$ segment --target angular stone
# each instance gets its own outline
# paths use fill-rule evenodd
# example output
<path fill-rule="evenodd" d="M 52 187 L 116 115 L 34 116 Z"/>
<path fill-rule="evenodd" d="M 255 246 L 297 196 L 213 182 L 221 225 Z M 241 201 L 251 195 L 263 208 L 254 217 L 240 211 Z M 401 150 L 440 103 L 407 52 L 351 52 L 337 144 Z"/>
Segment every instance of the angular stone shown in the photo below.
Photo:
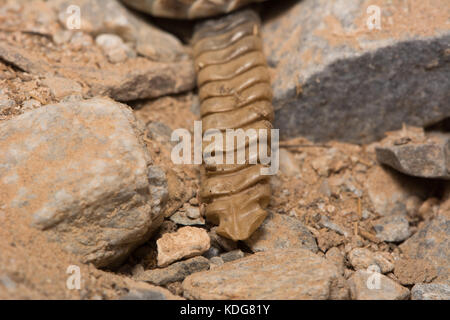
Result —
<path fill-rule="evenodd" d="M 180 259 L 192 257 L 205 253 L 210 247 L 210 239 L 206 230 L 200 228 L 190 227 L 182 227 L 177 232 L 164 234 L 157 242 L 158 257 L 157 258 L 159 267 L 164 267 Z"/>
<path fill-rule="evenodd" d="M 274 127 L 280 128 L 281 139 L 299 136 L 304 136 L 316 141 L 336 139 L 359 143 L 374 141 L 383 137 L 384 132 L 401 128 L 402 123 L 419 126 L 427 125 L 441 120 L 450 115 L 450 83 L 448 79 L 448 43 L 450 39 L 450 29 L 445 25 L 449 15 L 442 9 L 448 6 L 447 0 L 438 0 L 432 3 L 424 1 L 407 2 L 383 0 L 359 0 L 351 1 L 306 0 L 293 3 L 287 2 L 281 14 L 267 3 L 267 18 L 263 28 L 265 50 L 269 65 L 274 68 L 273 77 L 274 105 L 276 111 Z M 373 21 L 375 11 L 366 13 L 370 5 L 375 5 L 380 9 L 381 29 L 370 29 L 367 24 Z M 274 6 L 280 7 L 281 3 L 273 2 Z"/>
<path fill-rule="evenodd" d="M 411 128 L 408 130 L 403 130 L 392 133 L 385 139 L 380 144 L 376 149 L 375 148 L 378 161 L 408 175 L 426 178 L 431 178 L 450 179 L 450 134 L 440 133 L 436 133 L 425 135 L 422 128 Z"/>
<path fill-rule="evenodd" d="M 362 270 L 358 270 L 349 278 L 348 282 L 350 287 L 351 297 L 354 300 L 405 300 L 409 298 L 410 294 L 409 290 L 407 288 L 403 287 L 388 277 L 379 273 L 366 271 Z"/>
<path fill-rule="evenodd" d="M 302 249 L 287 249 L 281 250 L 261 252 L 232 262 L 226 263 L 209 271 L 197 273 L 187 277 L 183 282 L 184 296 L 189 299 L 304 299 L 348 299 L 348 289 L 344 280 L 335 266 L 308 250 Z"/>
<path fill-rule="evenodd" d="M 433 281 L 446 280 L 450 279 L 450 217 L 441 215 L 439 215 L 432 220 L 426 223 L 410 238 L 402 244 L 401 243 L 400 247 L 406 258 L 419 260 L 423 260 L 435 268 L 437 272 L 437 278 Z"/>
<path fill-rule="evenodd" d="M 169 266 L 165 268 L 159 269 L 160 268 L 145 271 L 137 275 L 134 279 L 136 280 L 148 282 L 160 286 L 166 285 L 170 283 L 179 281 L 183 281 L 187 276 L 197 272 L 208 270 L 210 265 L 209 260 L 204 257 L 201 256 L 174 263 Z"/>
<path fill-rule="evenodd" d="M 150 157 L 139 137 L 141 133 L 130 108 L 106 98 L 95 98 L 90 100 L 60 103 L 39 108 L 0 124 L 0 183 L 2 208 L 5 214 L 27 216 L 31 225 L 45 231 L 49 238 L 60 243 L 65 249 L 81 256 L 82 261 L 101 267 L 119 262 L 132 250 L 150 237 L 152 230 L 156 228 L 159 215 L 153 211 L 147 173 Z"/>
<path fill-rule="evenodd" d="M 441 283 L 434 283 L 430 284 L 416 284 L 411 290 L 411 299 L 414 300 L 450 300 L 450 285 Z"/>
<path fill-rule="evenodd" d="M 380 272 L 384 274 L 393 271 L 394 267 L 394 262 L 392 257 L 389 253 L 385 252 L 373 252 L 366 248 L 355 248 L 348 253 L 348 259 L 352 266 L 357 270 L 361 269 L 366 270 L 370 267 L 374 265 L 378 266 L 380 268 Z"/>
<path fill-rule="evenodd" d="M 317 252 L 318 248 L 314 237 L 308 229 L 304 226 L 302 222 L 295 218 L 280 214 L 270 213 L 263 223 L 248 239 L 244 241 L 249 248 L 255 252 L 268 251 L 273 250 L 293 248 L 302 248 L 307 249 L 313 252 Z"/>
<path fill-rule="evenodd" d="M 377 220 L 373 221 L 373 226 L 376 232 L 376 235 L 380 240 L 388 242 L 400 242 L 406 240 L 411 234 L 409 227 L 409 223 L 405 215 L 395 215 L 383 217 Z"/>

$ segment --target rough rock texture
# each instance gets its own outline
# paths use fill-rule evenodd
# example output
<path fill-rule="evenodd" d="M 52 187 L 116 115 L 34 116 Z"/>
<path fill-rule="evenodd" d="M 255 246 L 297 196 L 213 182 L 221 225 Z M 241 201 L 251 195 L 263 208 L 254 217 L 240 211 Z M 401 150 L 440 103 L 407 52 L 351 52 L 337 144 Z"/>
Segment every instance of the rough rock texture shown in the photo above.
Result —
<path fill-rule="evenodd" d="M 173 294 L 169 290 L 141 282 L 137 282 L 128 280 L 129 286 L 128 285 L 129 292 L 123 296 L 119 297 L 119 300 L 181 300 L 182 298 Z"/>
<path fill-rule="evenodd" d="M 405 215 L 395 214 L 395 215 L 383 217 L 373 222 L 373 226 L 376 232 L 376 236 L 381 240 L 387 242 L 400 242 L 405 240 L 411 235 L 411 231 L 409 229 L 409 223 Z"/>
<path fill-rule="evenodd" d="M 419 177 L 428 178 L 450 179 L 450 134 L 446 133 L 436 133 L 425 135 L 422 128 L 409 129 L 392 133 L 380 143 L 380 146 L 376 148 L 376 153 L 378 161 L 406 174 Z"/>
<path fill-rule="evenodd" d="M 48 59 L 47 55 L 39 52 L 30 52 L 18 46 L 0 42 L 0 58 L 14 65 L 23 70 L 33 74 L 44 74 L 57 75 L 83 84 L 83 97 L 89 97 L 100 95 L 105 95 L 120 101 L 127 101 L 146 98 L 152 98 L 172 93 L 177 93 L 192 89 L 195 85 L 195 74 L 192 62 L 189 60 L 170 63 L 160 62 L 154 62 L 141 57 L 130 59 L 120 64 L 108 64 L 102 61 L 101 66 L 77 60 L 56 61 Z"/>
<path fill-rule="evenodd" d="M 84 262 L 91 262 L 100 267 L 119 261 L 140 243 L 148 239 L 158 217 L 152 209 L 147 170 L 151 160 L 139 137 L 140 133 L 131 110 L 126 106 L 105 98 L 95 98 L 90 100 L 49 105 L 22 115 L 0 124 L 0 198 L 2 210 L 8 215 L 23 215 L 29 217 L 29 223 L 47 233 L 49 238 L 60 243 L 65 249 L 81 256 Z"/>
<path fill-rule="evenodd" d="M 343 275 L 345 271 L 345 258 L 344 256 L 337 247 L 333 247 L 326 252 L 325 257 L 328 261 L 332 262 L 338 269 L 341 275 Z"/>
<path fill-rule="evenodd" d="M 412 197 L 425 198 L 426 192 L 426 184 L 422 181 L 400 174 L 391 169 L 378 166 L 376 166 L 369 171 L 368 177 L 365 182 L 365 186 L 367 193 L 376 213 L 382 216 L 387 216 L 397 214 L 407 214 L 407 201 Z"/>
<path fill-rule="evenodd" d="M 348 289 L 344 280 L 335 266 L 330 264 L 324 259 L 305 249 L 288 249 L 274 251 L 260 252 L 245 258 L 219 266 L 209 271 L 197 273 L 186 278 L 183 283 L 184 294 L 186 298 L 193 299 L 344 299 L 348 297 Z"/>
<path fill-rule="evenodd" d="M 379 267 L 381 273 L 386 273 L 391 272 L 394 268 L 394 262 L 392 257 L 389 253 L 385 252 L 373 252 L 366 248 L 355 248 L 348 253 L 348 259 L 352 266 L 357 270 L 361 269 L 365 270 L 371 266 L 375 265 Z"/>
<path fill-rule="evenodd" d="M 395 261 L 395 266 L 394 275 L 402 285 L 413 285 L 417 283 L 428 283 L 434 280 L 437 276 L 437 272 L 435 267 L 427 261 L 420 259 L 407 259 L 403 258 Z"/>
<path fill-rule="evenodd" d="M 135 278 L 137 280 L 149 282 L 153 284 L 161 286 L 166 285 L 170 283 L 179 281 L 183 281 L 187 276 L 197 272 L 204 271 L 209 269 L 209 260 L 204 257 L 196 257 L 186 260 L 174 263 L 169 266 L 165 268 L 148 270 L 142 273 L 138 274 Z"/>
<path fill-rule="evenodd" d="M 71 5 L 76 5 L 80 7 L 82 22 L 79 30 L 90 34 L 96 36 L 102 33 L 112 33 L 121 37 L 125 42 L 129 42 L 135 46 L 138 53 L 152 60 L 170 62 L 187 58 L 187 53 L 180 41 L 172 35 L 157 28 L 128 9 L 117 0 L 51 0 L 52 5 L 58 9 L 58 17 L 61 25 L 66 26 L 68 20 L 72 13 L 66 9 Z"/>
<path fill-rule="evenodd" d="M 210 247 L 210 239 L 206 230 L 200 228 L 190 227 L 184 227 L 177 230 L 177 232 L 164 234 L 161 238 L 157 240 L 158 257 L 157 258 L 159 267 L 163 267 L 168 265 L 175 261 L 185 258 L 196 256 L 205 253 Z"/>
<path fill-rule="evenodd" d="M 324 140 L 337 139 L 359 143 L 373 141 L 382 137 L 385 131 L 399 129 L 403 123 L 420 126 L 437 122 L 450 115 L 450 93 L 448 47 L 450 39 L 450 29 L 446 26 L 448 15 L 442 8 L 448 7 L 448 0 L 420 1 L 357 0 L 353 1 L 304 0 L 286 3 L 287 10 L 270 17 L 274 10 L 268 5 L 268 19 L 263 28 L 265 52 L 273 69 L 274 106 L 276 111 L 274 127 L 279 128 L 282 139 L 301 135 L 314 140 Z M 373 22 L 373 12 L 366 13 L 371 4 L 381 8 L 381 29 L 369 29 L 368 22 Z"/>
<path fill-rule="evenodd" d="M 311 233 L 298 219 L 284 215 L 270 213 L 269 215 L 260 227 L 253 233 L 251 237 L 244 241 L 246 245 L 255 252 L 294 248 L 302 248 L 317 252 L 318 248 L 314 237 Z"/>
<path fill-rule="evenodd" d="M 403 287 L 391 279 L 384 275 L 377 273 L 360 270 L 358 270 L 350 277 L 348 281 L 351 293 L 351 298 L 354 300 L 404 300 L 409 298 L 410 294 L 409 290 L 407 288 Z M 376 281 L 374 277 L 379 277 L 379 284 Z"/>
<path fill-rule="evenodd" d="M 77 96 L 81 96 L 82 92 L 82 88 L 79 83 L 75 81 L 61 77 L 56 76 L 52 77 L 51 76 L 43 79 L 42 83 L 49 88 L 51 93 L 58 101 L 65 97 L 73 95 Z"/>
<path fill-rule="evenodd" d="M 234 251 L 227 252 L 223 254 L 220 255 L 220 257 L 225 263 L 228 262 L 229 262 L 243 258 L 246 255 L 240 250 L 232 250 Z"/>
<path fill-rule="evenodd" d="M 450 217 L 443 216 L 439 215 L 432 220 L 421 227 L 413 236 L 403 243 L 400 247 L 406 257 L 412 259 L 423 260 L 434 267 L 437 272 L 437 280 L 448 280 L 450 277 Z"/>
<path fill-rule="evenodd" d="M 435 283 L 431 284 L 416 284 L 411 290 L 411 299 L 414 300 L 450 300 L 450 285 L 446 284 Z"/>

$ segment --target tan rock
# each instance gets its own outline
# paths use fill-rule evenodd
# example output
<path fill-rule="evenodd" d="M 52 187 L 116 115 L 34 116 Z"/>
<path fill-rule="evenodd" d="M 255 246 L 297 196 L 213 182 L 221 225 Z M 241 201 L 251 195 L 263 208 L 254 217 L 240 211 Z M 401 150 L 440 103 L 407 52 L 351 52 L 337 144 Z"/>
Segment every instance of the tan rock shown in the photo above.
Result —
<path fill-rule="evenodd" d="M 132 250 L 141 243 L 146 241 L 159 223 L 161 201 L 152 198 L 148 176 L 148 168 L 151 160 L 146 148 L 139 138 L 141 133 L 130 108 L 107 98 L 94 99 L 48 105 L 0 123 L 0 199 L 2 210 L 8 217 L 21 216 L 26 217 L 27 223 L 43 231 L 50 239 L 59 243 L 64 249 L 80 256 L 83 261 L 101 267 L 120 262 Z"/>
<path fill-rule="evenodd" d="M 184 227 L 173 233 L 164 234 L 161 238 L 157 240 L 158 258 L 157 257 L 159 267 L 167 266 L 173 262 L 177 261 L 184 258 L 192 257 L 203 254 L 205 252 L 210 248 L 210 239 L 206 230 L 204 229 L 192 227 Z"/>
<path fill-rule="evenodd" d="M 437 270 L 430 263 L 425 260 L 421 259 L 407 259 L 403 258 L 396 261 L 394 273 L 397 278 L 401 284 L 406 285 L 412 285 L 418 283 L 428 283 L 437 277 Z"/>
<path fill-rule="evenodd" d="M 54 97 L 58 100 L 70 95 L 82 95 L 82 87 L 75 81 L 61 77 L 55 76 L 53 77 L 46 77 L 42 82 L 45 86 L 49 87 L 50 90 Z"/>
<path fill-rule="evenodd" d="M 409 290 L 386 276 L 379 273 L 360 270 L 357 270 L 349 279 L 348 281 L 350 288 L 352 300 L 404 300 L 409 298 L 410 294 Z"/>
<path fill-rule="evenodd" d="M 270 213 L 263 223 L 251 236 L 251 237 L 244 241 L 254 252 L 267 251 L 280 249 L 297 248 L 302 248 L 317 252 L 318 248 L 314 237 L 308 229 L 296 218 L 274 213 Z"/>
<path fill-rule="evenodd" d="M 184 294 L 186 298 L 193 299 L 346 299 L 348 295 L 348 289 L 344 280 L 335 266 L 308 250 L 302 249 L 281 250 L 262 252 L 231 262 L 216 267 L 212 270 L 193 274 L 186 278 L 183 283 Z"/>
<path fill-rule="evenodd" d="M 390 272 L 394 269 L 394 262 L 392 257 L 389 253 L 385 252 L 373 252 L 366 248 L 355 248 L 349 252 L 348 257 L 349 261 L 356 270 L 364 269 L 365 270 L 371 266 L 378 266 L 382 274 Z"/>
<path fill-rule="evenodd" d="M 449 216 L 439 215 L 432 220 L 426 223 L 411 237 L 399 246 L 407 259 L 412 259 L 423 260 L 423 265 L 430 265 L 437 271 L 437 279 L 432 281 L 437 281 L 441 280 L 446 281 L 450 278 L 450 220 Z"/>
<path fill-rule="evenodd" d="M 345 269 L 345 257 L 337 247 L 332 247 L 334 248 L 331 248 L 326 252 L 325 257 L 328 261 L 332 262 L 338 269 L 341 275 L 344 275 Z"/>

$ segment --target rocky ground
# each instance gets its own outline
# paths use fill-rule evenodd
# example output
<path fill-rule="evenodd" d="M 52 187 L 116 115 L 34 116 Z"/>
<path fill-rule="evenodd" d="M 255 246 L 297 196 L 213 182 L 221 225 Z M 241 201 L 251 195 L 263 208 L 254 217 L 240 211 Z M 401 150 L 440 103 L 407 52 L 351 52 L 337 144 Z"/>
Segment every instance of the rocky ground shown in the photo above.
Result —
<path fill-rule="evenodd" d="M 14 1 L 0 0 L 0 226 L 0 299 L 450 299 L 450 130 L 448 125 L 450 81 L 448 11 L 447 1 L 375 1 L 327 1 L 308 0 L 265 3 L 259 7 L 263 18 L 263 40 L 273 79 L 276 126 L 281 129 L 280 172 L 272 178 L 273 195 L 267 220 L 248 240 L 237 243 L 219 236 L 203 216 L 203 208 L 198 198 L 199 165 L 173 165 L 170 156 L 174 144 L 169 140 L 173 129 L 186 128 L 193 132 L 193 122 L 199 118 L 199 106 L 189 41 L 193 23 L 148 18 L 126 8 L 119 1 L 83 0 Z M 383 7 L 382 30 L 366 31 L 364 21 L 368 3 Z M 67 30 L 67 5 L 80 5 L 82 22 L 79 30 Z M 70 266 L 80 267 L 81 289 L 69 290 Z"/>

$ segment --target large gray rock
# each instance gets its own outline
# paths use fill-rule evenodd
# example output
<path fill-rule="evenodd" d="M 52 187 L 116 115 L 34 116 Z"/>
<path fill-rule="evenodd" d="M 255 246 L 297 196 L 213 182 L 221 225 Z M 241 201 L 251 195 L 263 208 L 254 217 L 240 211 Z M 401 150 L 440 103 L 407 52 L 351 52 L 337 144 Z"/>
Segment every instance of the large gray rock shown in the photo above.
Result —
<path fill-rule="evenodd" d="M 182 283 L 185 297 L 191 299 L 313 299 L 317 300 L 336 299 L 348 299 L 348 289 L 336 266 L 306 249 L 289 249 L 261 252 L 232 262 L 226 263 L 209 271 L 201 272 L 188 276 Z"/>
<path fill-rule="evenodd" d="M 448 49 L 450 30 L 447 26 L 448 15 L 442 8 L 448 7 L 448 2 L 444 0 L 432 4 L 426 1 L 413 3 L 383 0 L 372 3 L 365 0 L 350 1 L 346 0 L 306 0 L 293 3 L 288 1 L 286 10 L 269 18 L 263 27 L 265 50 L 269 63 L 274 69 L 273 75 L 274 105 L 276 110 L 275 127 L 280 128 L 281 138 L 287 138 L 301 135 L 314 140 L 338 139 L 357 143 L 373 141 L 382 137 L 384 132 L 401 128 L 402 123 L 421 126 L 437 122 L 450 115 L 450 93 Z M 381 30 L 369 30 L 367 22 L 374 13 L 365 11 L 372 4 L 378 5 L 381 11 Z M 275 10 L 269 8 L 270 14 Z"/>
<path fill-rule="evenodd" d="M 450 278 L 450 218 L 442 215 L 439 215 L 419 229 L 413 236 L 403 243 L 400 247 L 406 258 L 420 260 L 422 260 L 436 269 L 438 279 L 434 280 L 435 281 L 443 280 L 446 281 Z"/>
<path fill-rule="evenodd" d="M 0 124 L 0 175 L 1 207 L 5 214 L 26 216 L 30 224 L 46 232 L 49 238 L 60 243 L 64 249 L 79 255 L 84 262 L 91 262 L 100 267 L 120 262 L 135 247 L 149 238 L 153 229 L 160 223 L 162 201 L 153 198 L 148 177 L 148 166 L 152 163 L 147 151 L 140 138 L 140 131 L 131 110 L 126 106 L 105 98 L 95 98 L 90 100 L 49 105 L 24 114 Z"/>
<path fill-rule="evenodd" d="M 434 133 L 426 135 L 421 128 L 409 128 L 409 130 L 403 130 L 391 133 L 375 149 L 378 161 L 408 175 L 426 178 L 431 178 L 450 179 L 450 134 L 440 133 Z"/>

